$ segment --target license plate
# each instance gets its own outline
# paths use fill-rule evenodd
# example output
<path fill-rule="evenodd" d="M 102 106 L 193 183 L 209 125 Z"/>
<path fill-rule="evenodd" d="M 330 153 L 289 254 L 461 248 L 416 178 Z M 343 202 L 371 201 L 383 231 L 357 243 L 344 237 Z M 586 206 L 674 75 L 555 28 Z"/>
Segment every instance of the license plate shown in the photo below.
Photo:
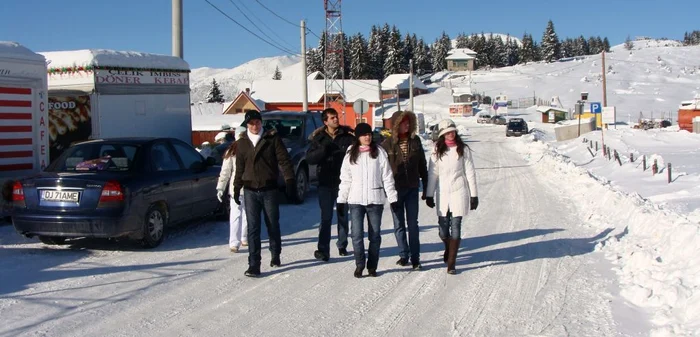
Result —
<path fill-rule="evenodd" d="M 46 201 L 65 202 L 71 202 L 78 203 L 80 196 L 80 192 L 76 191 L 64 191 L 44 190 L 42 193 L 42 199 Z"/>

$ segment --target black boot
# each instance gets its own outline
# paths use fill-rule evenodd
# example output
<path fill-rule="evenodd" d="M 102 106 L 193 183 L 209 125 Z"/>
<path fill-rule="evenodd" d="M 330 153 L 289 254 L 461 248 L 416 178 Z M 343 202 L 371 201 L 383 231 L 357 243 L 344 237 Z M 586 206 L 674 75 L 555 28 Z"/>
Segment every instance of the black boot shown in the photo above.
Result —
<path fill-rule="evenodd" d="M 248 277 L 256 277 L 260 276 L 260 268 L 258 267 L 254 267 L 250 266 L 245 272 L 244 275 Z"/>
<path fill-rule="evenodd" d="M 456 274 L 455 263 L 456 265 L 456 258 L 460 243 L 461 239 L 450 239 L 447 264 L 447 273 L 450 274 Z"/>
<path fill-rule="evenodd" d="M 408 259 L 404 258 L 401 258 L 395 263 L 400 266 L 404 266 L 408 265 Z"/>
<path fill-rule="evenodd" d="M 318 260 L 324 261 L 325 262 L 329 261 L 329 256 L 319 250 L 316 250 L 314 253 L 314 257 Z"/>
<path fill-rule="evenodd" d="M 357 278 L 361 278 L 364 270 L 364 267 L 357 266 L 354 272 L 354 277 Z"/>
<path fill-rule="evenodd" d="M 346 248 L 339 248 L 339 256 L 348 256 L 349 254 Z"/>
<path fill-rule="evenodd" d="M 376 269 L 368 269 L 368 275 L 372 277 L 376 277 L 377 275 Z"/>
<path fill-rule="evenodd" d="M 413 270 L 419 270 L 423 267 L 422 266 L 417 258 L 416 260 L 412 260 L 412 266 Z"/>
<path fill-rule="evenodd" d="M 278 255 L 276 255 L 271 258 L 270 267 L 281 267 L 281 263 L 280 256 Z"/>

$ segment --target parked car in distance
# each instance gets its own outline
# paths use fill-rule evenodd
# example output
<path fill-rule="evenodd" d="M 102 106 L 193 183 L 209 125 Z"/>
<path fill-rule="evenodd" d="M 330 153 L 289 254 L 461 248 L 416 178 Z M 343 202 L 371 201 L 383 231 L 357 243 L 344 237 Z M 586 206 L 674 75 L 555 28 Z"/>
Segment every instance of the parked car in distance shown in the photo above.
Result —
<path fill-rule="evenodd" d="M 492 117 L 490 122 L 493 124 L 498 125 L 506 125 L 507 123 L 507 119 L 503 116 L 497 115 Z"/>
<path fill-rule="evenodd" d="M 491 115 L 485 114 L 480 114 L 477 119 L 477 123 L 484 123 L 484 124 L 492 122 L 491 121 Z"/>
<path fill-rule="evenodd" d="M 102 238 L 127 238 L 140 241 L 145 247 L 156 247 L 161 243 L 168 226 L 213 214 L 221 209 L 221 204 L 217 201 L 215 190 L 221 167 L 214 165 L 214 157 L 205 159 L 189 144 L 173 138 L 114 138 L 88 141 L 75 144 L 67 149 L 41 173 L 14 181 L 12 192 L 12 222 L 17 232 L 28 237 L 38 236 L 39 240 L 46 244 L 63 244 L 67 238 L 87 237 Z"/>
<path fill-rule="evenodd" d="M 287 195 L 288 200 L 294 203 L 303 203 L 310 184 L 317 181 L 317 176 L 316 165 L 310 165 L 306 160 L 306 153 L 309 147 L 311 141 L 309 137 L 317 128 L 324 126 L 320 112 L 314 111 L 301 112 L 297 111 L 262 111 L 263 126 L 266 131 L 274 127 L 281 138 L 289 153 L 295 173 L 296 186 L 295 195 Z M 280 171 L 278 182 L 280 189 L 284 189 L 285 185 L 285 181 Z"/>
<path fill-rule="evenodd" d="M 528 134 L 529 130 L 526 121 L 521 118 L 513 118 L 509 120 L 506 129 L 506 137 L 515 136 L 521 136 L 524 134 Z"/>

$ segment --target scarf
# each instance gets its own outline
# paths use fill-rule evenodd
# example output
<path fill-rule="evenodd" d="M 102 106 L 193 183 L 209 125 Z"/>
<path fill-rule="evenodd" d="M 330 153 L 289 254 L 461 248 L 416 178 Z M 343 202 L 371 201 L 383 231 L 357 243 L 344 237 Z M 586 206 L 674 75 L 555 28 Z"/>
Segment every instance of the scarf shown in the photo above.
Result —
<path fill-rule="evenodd" d="M 448 147 L 456 147 L 457 144 L 455 140 L 450 140 L 452 141 L 445 139 L 445 142 Z"/>
<path fill-rule="evenodd" d="M 253 145 L 253 147 L 255 147 L 261 138 L 262 130 L 261 130 L 260 134 L 255 135 L 257 134 L 248 133 L 248 136 Z"/>
<path fill-rule="evenodd" d="M 360 153 L 369 152 L 370 152 L 371 149 L 370 146 L 361 145 L 359 148 L 360 152 Z"/>

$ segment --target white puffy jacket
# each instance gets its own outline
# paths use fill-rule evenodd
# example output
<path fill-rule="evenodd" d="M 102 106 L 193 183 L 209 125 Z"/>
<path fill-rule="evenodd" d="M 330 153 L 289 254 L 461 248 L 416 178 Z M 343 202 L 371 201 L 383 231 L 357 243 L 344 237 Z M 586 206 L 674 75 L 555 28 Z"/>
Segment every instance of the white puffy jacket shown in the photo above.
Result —
<path fill-rule="evenodd" d="M 378 147 L 379 152 L 377 158 L 371 158 L 369 152 L 360 153 L 356 164 L 351 164 L 350 159 L 350 151 L 353 147 L 351 145 L 347 151 L 341 168 L 339 192 L 338 194 L 337 203 L 357 204 L 365 206 L 370 205 L 383 205 L 388 197 L 390 203 L 396 202 L 398 199 L 394 184 L 394 176 L 388 161 L 388 157 L 384 149 Z"/>
<path fill-rule="evenodd" d="M 437 193 L 436 204 L 438 216 L 446 216 L 449 209 L 454 217 L 461 216 L 466 216 L 469 211 L 470 205 L 470 197 L 477 197 L 477 192 L 476 173 L 470 149 L 465 147 L 464 152 L 464 156 L 459 157 L 456 148 L 449 148 L 442 158 L 438 159 L 434 150 L 431 156 L 428 171 L 428 181 L 426 192 L 426 197 L 434 197 Z"/>
<path fill-rule="evenodd" d="M 226 185 L 229 184 L 229 195 L 233 198 L 234 184 L 234 180 L 236 169 L 236 156 L 230 156 L 232 157 L 225 158 L 222 163 L 221 171 L 219 176 L 216 191 L 226 191 Z M 241 190 L 241 195 L 243 194 L 243 190 Z"/>

